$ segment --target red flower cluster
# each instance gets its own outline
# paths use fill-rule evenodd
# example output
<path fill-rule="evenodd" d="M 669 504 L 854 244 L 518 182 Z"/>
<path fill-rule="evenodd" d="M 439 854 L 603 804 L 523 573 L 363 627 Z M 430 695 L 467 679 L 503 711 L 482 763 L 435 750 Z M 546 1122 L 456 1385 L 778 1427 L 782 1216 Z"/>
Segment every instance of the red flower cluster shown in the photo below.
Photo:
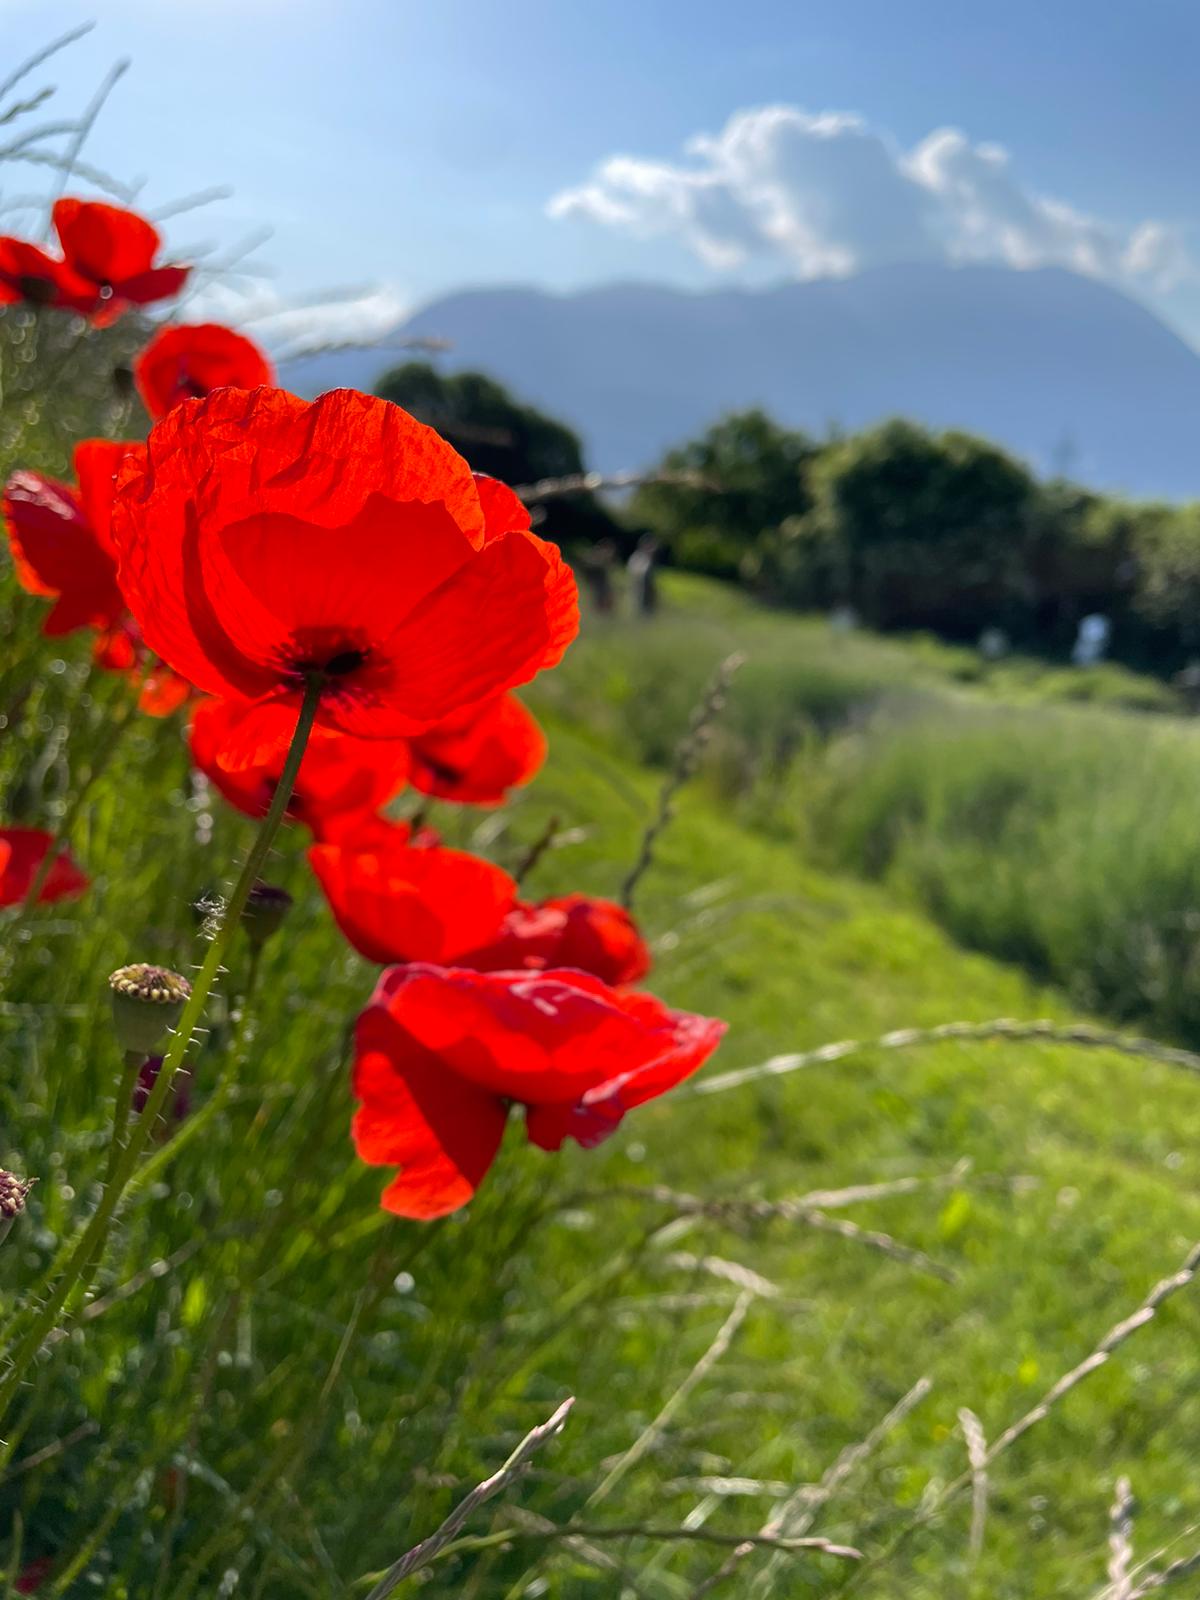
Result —
<path fill-rule="evenodd" d="M 272 386 L 264 355 L 232 331 L 208 325 L 162 330 L 135 363 L 139 391 L 156 423 L 145 446 L 89 441 L 76 452 L 77 487 L 18 472 L 5 493 L 5 512 L 19 581 L 54 601 L 44 631 L 96 628 L 98 660 L 122 671 L 157 658 L 154 698 L 166 705 L 194 685 L 205 694 L 189 729 L 192 761 L 234 807 L 257 818 L 276 800 L 304 704 L 313 720 L 287 809 L 313 833 L 308 859 L 343 934 L 367 960 L 391 965 L 357 1024 L 355 1141 L 363 1161 L 401 1167 L 382 1203 L 406 1217 L 436 1217 L 466 1202 L 495 1157 L 512 1104 L 523 1106 L 529 1140 L 547 1150 L 598 1143 L 634 1108 L 694 1073 L 715 1049 L 724 1027 L 629 989 L 650 970 L 649 952 L 635 922 L 618 904 L 577 894 L 529 904 L 499 865 L 442 844 L 431 830 L 389 820 L 384 810 L 406 784 L 439 801 L 494 806 L 538 771 L 547 750 L 541 728 L 510 691 L 557 662 L 578 628 L 575 582 L 556 547 L 536 537 L 519 498 L 497 481 L 479 476 L 434 432 L 386 401 L 338 390 L 309 403 Z M 152 268 L 158 235 L 126 214 L 73 202 L 55 211 L 65 261 L 43 260 L 36 299 L 84 308 L 83 277 L 106 312 L 164 287 L 175 270 Z M 0 830 L 0 898 L 10 903 L 27 892 L 50 838 L 27 830 Z M 43 899 L 80 892 L 87 879 L 65 856 L 48 873 Z M 0 240 L 0 285 L 15 295 L 31 261 Z"/>
<path fill-rule="evenodd" d="M 44 830 L 20 827 L 0 827 L 0 908 L 23 904 L 53 842 L 52 835 Z M 79 895 L 88 887 L 89 879 L 67 853 L 60 852 L 52 864 L 38 895 L 39 902 L 50 903 Z"/>
<path fill-rule="evenodd" d="M 698 1069 L 714 1051 L 725 1029 L 721 1022 L 671 1010 L 652 996 L 614 990 L 580 971 L 488 974 L 418 965 L 385 971 L 357 1026 L 354 1084 L 360 1103 L 352 1133 L 359 1157 L 371 1165 L 400 1166 L 400 1173 L 383 1192 L 382 1205 L 401 1216 L 426 1219 L 446 1214 L 468 1202 L 499 1151 L 511 1103 L 524 1107 L 527 1138 L 545 1150 L 556 1151 L 567 1137 L 592 1147 L 613 1132 L 627 1112 L 671 1088 Z"/>
<path fill-rule="evenodd" d="M 100 325 L 112 322 L 131 305 L 146 305 L 176 295 L 187 281 L 189 267 L 155 265 L 162 239 L 156 229 L 137 213 L 105 203 L 63 197 L 53 207 L 52 219 L 62 254 L 54 257 L 30 242 L 8 236 L 0 237 L 0 303 L 27 302 L 31 304 L 73 311 Z"/>

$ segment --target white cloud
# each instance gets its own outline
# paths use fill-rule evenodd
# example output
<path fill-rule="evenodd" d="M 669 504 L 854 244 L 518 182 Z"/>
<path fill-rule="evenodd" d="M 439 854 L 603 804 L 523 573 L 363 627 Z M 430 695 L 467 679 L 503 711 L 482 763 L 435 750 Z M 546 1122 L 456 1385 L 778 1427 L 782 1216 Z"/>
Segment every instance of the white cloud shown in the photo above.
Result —
<path fill-rule="evenodd" d="M 996 261 L 1018 268 L 1052 265 L 1166 291 L 1199 276 L 1178 229 L 1153 219 L 1127 229 L 1098 220 L 1022 184 L 1013 174 L 1007 151 L 992 143 L 974 144 L 957 128 L 936 128 L 908 152 L 856 114 L 830 112 L 811 114 L 791 105 L 775 105 L 736 112 L 719 134 L 693 137 L 679 162 L 658 162 L 620 154 L 603 162 L 589 181 L 552 197 L 547 212 L 555 219 L 579 218 L 641 238 L 677 238 L 712 268 L 732 272 L 757 262 L 784 268 L 801 279 L 844 274 L 882 263 L 917 260 Z"/>
<path fill-rule="evenodd" d="M 320 347 L 335 345 L 373 345 L 398 326 L 412 306 L 392 284 L 332 292 L 307 301 L 285 299 L 272 286 L 258 285 L 248 290 L 218 280 L 196 292 L 185 305 L 187 321 L 215 320 L 233 324 L 243 329 L 279 357 L 289 357 Z"/>

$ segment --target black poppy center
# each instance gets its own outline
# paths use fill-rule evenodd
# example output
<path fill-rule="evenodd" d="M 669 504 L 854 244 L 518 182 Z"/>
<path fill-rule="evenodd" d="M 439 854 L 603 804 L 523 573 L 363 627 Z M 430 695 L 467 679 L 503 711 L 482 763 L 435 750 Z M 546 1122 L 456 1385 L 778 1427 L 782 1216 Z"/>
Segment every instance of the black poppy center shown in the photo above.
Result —
<path fill-rule="evenodd" d="M 369 640 L 342 630 L 314 628 L 302 630 L 292 639 L 286 664 L 289 673 L 304 680 L 319 679 L 326 681 L 330 686 L 339 685 L 346 687 L 345 680 L 355 674 L 368 660 L 370 653 Z"/>
<path fill-rule="evenodd" d="M 357 649 L 350 649 L 338 653 L 325 663 L 323 670 L 327 676 L 336 677 L 344 676 L 358 669 L 363 663 L 365 659 L 365 652 Z"/>
<path fill-rule="evenodd" d="M 31 304 L 42 305 L 50 304 L 55 294 L 55 283 L 48 278 L 30 274 L 21 276 L 18 281 L 22 297 Z"/>

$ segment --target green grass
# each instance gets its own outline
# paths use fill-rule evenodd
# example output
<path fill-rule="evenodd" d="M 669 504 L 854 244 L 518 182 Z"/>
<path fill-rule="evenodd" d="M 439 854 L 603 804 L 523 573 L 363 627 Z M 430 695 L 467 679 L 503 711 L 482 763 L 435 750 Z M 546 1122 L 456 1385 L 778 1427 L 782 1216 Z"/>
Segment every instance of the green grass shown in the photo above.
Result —
<path fill-rule="evenodd" d="M 231 1571 L 248 1596 L 340 1595 L 433 1528 L 455 1500 L 568 1392 L 579 1398 L 567 1432 L 509 1499 L 560 1522 L 572 1515 L 678 1386 L 726 1316 L 737 1288 L 687 1257 L 742 1263 L 778 1287 L 755 1302 L 732 1348 L 649 1455 L 587 1520 L 679 1525 L 717 1477 L 754 1478 L 767 1490 L 723 1498 L 708 1527 L 756 1529 L 777 1504 L 769 1485 L 814 1480 L 924 1373 L 934 1389 L 813 1530 L 878 1551 L 913 1513 L 928 1485 L 962 1468 L 956 1411 L 970 1405 L 993 1439 L 1200 1238 L 1200 1084 L 1169 1068 L 1055 1046 L 959 1044 L 866 1055 L 708 1097 L 684 1092 L 636 1113 L 603 1149 L 549 1159 L 513 1138 L 471 1212 L 429 1229 L 382 1217 L 374 1203 L 384 1175 L 358 1168 L 347 1140 L 346 1030 L 374 977 L 337 936 L 290 835 L 273 872 L 299 899 L 286 931 L 269 950 L 234 1105 L 136 1201 L 99 1280 L 102 1311 L 46 1351 L 16 1423 L 15 1462 L 46 1461 L 0 1482 L 0 1541 L 21 1512 L 26 1552 L 83 1561 L 69 1594 L 213 1596 Z M 747 828 L 726 778 L 759 735 L 735 704 L 714 777 L 687 794 L 642 890 L 640 909 L 659 954 L 652 985 L 673 1003 L 726 1016 L 732 1027 L 714 1072 L 839 1038 L 966 1017 L 1071 1015 L 1068 1002 L 1011 968 L 962 951 L 924 913 L 889 891 L 807 865 L 792 837 Z M 40 1175 L 30 1213 L 0 1250 L 0 1291 L 7 1303 L 35 1280 L 96 1195 L 119 1060 L 107 1026 L 106 973 L 125 960 L 197 961 L 191 900 L 228 880 L 250 825 L 211 802 L 190 782 L 178 724 L 140 722 L 97 790 L 74 844 L 95 885 L 79 905 L 39 911 L 20 940 L 9 939 L 0 1030 L 0 1164 Z M 968 1569 L 965 1506 L 908 1545 L 858 1590 L 873 1597 L 1042 1597 L 1099 1588 L 1113 1478 L 1129 1471 L 1140 1499 L 1138 1538 L 1147 1553 L 1200 1515 L 1194 1479 L 1196 1306 L 1184 1295 L 995 1467 L 986 1550 Z M 722 595 L 678 592 L 679 616 L 638 632 L 594 628 L 536 697 L 552 739 L 547 771 L 506 814 L 439 815 L 446 836 L 514 861 L 554 814 L 568 832 L 531 887 L 612 893 L 634 853 L 658 786 L 638 762 L 669 747 L 715 654 L 774 638 L 782 619 L 724 611 Z M 64 651 L 36 639 L 37 603 L 17 600 L 7 677 L 34 686 L 0 752 L 10 820 L 48 821 L 104 740 L 119 683 L 80 680 L 81 643 Z M 657 1182 L 713 1197 L 783 1197 L 819 1187 L 943 1173 L 967 1161 L 961 1183 L 858 1206 L 846 1214 L 927 1251 L 957 1274 L 950 1285 L 862 1247 L 785 1223 L 745 1228 L 686 1220 L 663 1232 L 670 1210 L 615 1191 Z M 613 1595 L 617 1581 L 576 1554 L 522 1538 L 442 1562 L 424 1592 L 467 1597 Z M 855 639 L 837 658 L 797 643 L 795 671 L 836 702 L 852 679 L 877 706 L 880 670 L 906 695 L 944 695 L 946 675 L 908 647 Z M 609 1546 L 647 1596 L 685 1598 L 723 1552 L 635 1540 Z M 797 1557 L 770 1590 L 788 1597 L 836 1593 L 845 1573 L 830 1559 Z M 219 1010 L 196 1066 L 193 1101 L 202 1105 L 229 1050 L 229 1023 Z M 764 739 L 787 667 L 766 660 L 757 701 Z M 754 1595 L 755 1556 L 724 1592 Z M 494 1508 L 473 1520 L 475 1534 L 508 1526 Z M 808 719 L 814 695 L 800 689 L 784 709 Z M 246 974 L 241 950 L 226 988 L 236 998 Z M 174 1554 L 156 1590 L 168 1528 Z"/>

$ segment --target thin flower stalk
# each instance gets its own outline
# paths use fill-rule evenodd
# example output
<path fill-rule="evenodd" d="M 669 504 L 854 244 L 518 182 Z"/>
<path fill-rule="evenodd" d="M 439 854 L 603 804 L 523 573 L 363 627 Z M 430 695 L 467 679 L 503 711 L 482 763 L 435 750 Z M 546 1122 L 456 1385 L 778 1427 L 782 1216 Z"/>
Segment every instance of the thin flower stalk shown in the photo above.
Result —
<path fill-rule="evenodd" d="M 174 1079 L 214 986 L 252 886 L 259 879 L 285 812 L 318 708 L 324 680 L 315 674 L 308 680 L 283 775 L 229 901 L 224 918 L 216 930 L 143 1111 L 130 1132 L 100 1202 L 73 1249 L 57 1284 L 49 1293 L 29 1329 L 11 1352 L 9 1369 L 0 1387 L 0 1419 L 7 1413 L 45 1339 L 73 1295 L 82 1288 L 85 1292 L 95 1263 L 102 1258 L 109 1231 L 153 1129 L 166 1104 Z M 8 1446 L 0 1446 L 0 1467 L 8 1460 Z"/>

